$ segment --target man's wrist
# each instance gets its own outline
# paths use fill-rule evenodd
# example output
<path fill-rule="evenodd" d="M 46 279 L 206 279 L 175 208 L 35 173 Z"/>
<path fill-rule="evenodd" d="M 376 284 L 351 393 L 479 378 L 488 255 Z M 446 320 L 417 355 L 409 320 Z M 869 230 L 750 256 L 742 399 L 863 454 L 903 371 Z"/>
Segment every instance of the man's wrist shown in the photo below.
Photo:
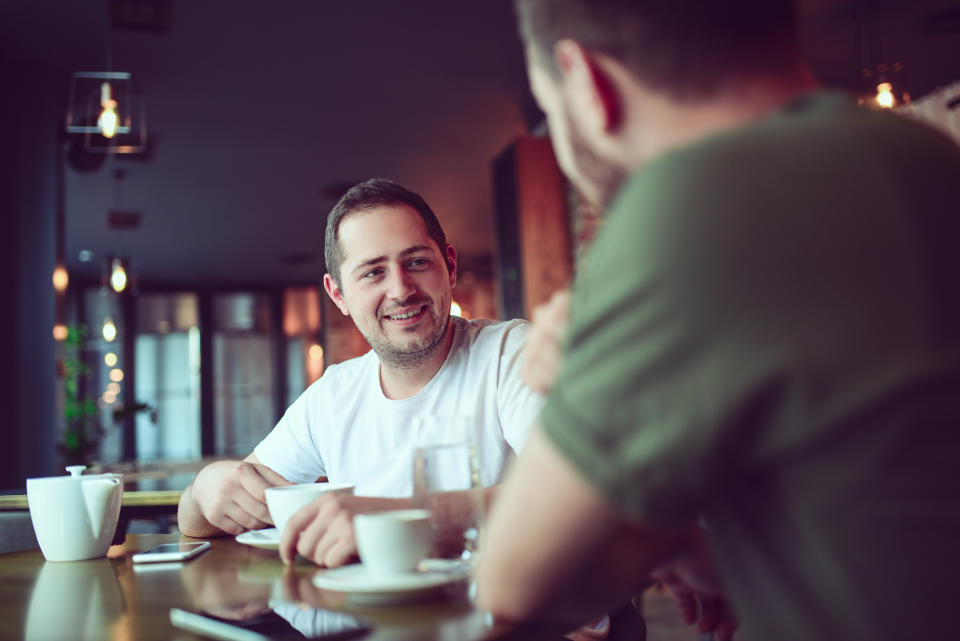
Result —
<path fill-rule="evenodd" d="M 222 533 L 219 529 L 212 525 L 203 515 L 199 505 L 193 496 L 194 482 L 190 483 L 184 491 L 179 502 L 177 518 L 179 528 L 182 534 L 193 537 L 211 536 Z"/>

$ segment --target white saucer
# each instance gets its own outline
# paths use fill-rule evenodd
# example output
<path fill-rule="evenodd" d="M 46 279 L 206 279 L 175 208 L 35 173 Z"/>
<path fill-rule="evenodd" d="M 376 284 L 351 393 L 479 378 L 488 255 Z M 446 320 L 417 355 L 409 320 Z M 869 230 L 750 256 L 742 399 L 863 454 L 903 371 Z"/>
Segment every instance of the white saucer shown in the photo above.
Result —
<path fill-rule="evenodd" d="M 275 528 L 268 528 L 259 530 L 251 530 L 235 536 L 235 540 L 240 543 L 253 546 L 258 548 L 274 550 L 278 549 L 281 538 L 280 532 Z"/>
<path fill-rule="evenodd" d="M 439 592 L 468 578 L 470 571 L 470 567 L 459 562 L 437 559 L 427 559 L 421 563 L 421 569 L 415 572 L 384 577 L 371 575 L 361 563 L 317 572 L 312 580 L 317 588 L 349 594 L 353 601 L 374 604 L 395 603 L 421 599 Z"/>

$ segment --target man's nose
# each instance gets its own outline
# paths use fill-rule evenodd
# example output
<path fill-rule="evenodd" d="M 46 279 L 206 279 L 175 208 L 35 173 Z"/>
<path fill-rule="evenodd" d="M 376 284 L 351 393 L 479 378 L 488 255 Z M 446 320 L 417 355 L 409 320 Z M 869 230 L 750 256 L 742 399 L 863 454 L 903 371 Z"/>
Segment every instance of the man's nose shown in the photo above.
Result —
<path fill-rule="evenodd" d="M 407 298 L 417 290 L 412 276 L 402 269 L 394 269 L 388 277 L 387 288 L 387 296 L 397 300 L 403 300 Z"/>

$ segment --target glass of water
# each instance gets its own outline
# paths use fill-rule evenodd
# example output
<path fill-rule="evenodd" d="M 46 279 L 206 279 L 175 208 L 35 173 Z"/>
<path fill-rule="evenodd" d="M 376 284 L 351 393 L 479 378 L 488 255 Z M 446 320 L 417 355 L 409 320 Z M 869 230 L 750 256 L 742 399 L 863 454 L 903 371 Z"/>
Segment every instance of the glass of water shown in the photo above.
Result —
<path fill-rule="evenodd" d="M 423 421 L 445 424 L 435 426 L 440 434 L 452 436 L 448 443 L 441 437 L 432 444 L 421 445 L 414 450 L 413 473 L 413 490 L 414 506 L 431 510 L 434 539 L 433 555 L 472 563 L 475 558 L 482 524 L 484 503 L 475 425 L 470 418 L 442 419 L 431 417 Z"/>

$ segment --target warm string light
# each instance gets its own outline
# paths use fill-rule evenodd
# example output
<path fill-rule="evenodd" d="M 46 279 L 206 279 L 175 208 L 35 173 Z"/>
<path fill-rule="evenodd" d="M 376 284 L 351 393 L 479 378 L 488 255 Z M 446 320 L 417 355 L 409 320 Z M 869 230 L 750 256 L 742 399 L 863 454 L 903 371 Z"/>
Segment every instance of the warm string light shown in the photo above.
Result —
<path fill-rule="evenodd" d="M 324 351 L 322 346 L 318 343 L 314 342 L 307 348 L 306 372 L 310 383 L 316 380 L 323 374 L 324 366 Z"/>
<path fill-rule="evenodd" d="M 880 82 L 876 88 L 877 93 L 875 99 L 876 103 L 879 107 L 888 109 L 893 108 L 896 104 L 896 99 L 893 93 L 893 85 L 889 82 Z"/>
<path fill-rule="evenodd" d="M 52 283 L 57 295 L 57 317 L 62 319 L 62 311 L 63 295 L 67 288 L 69 280 L 68 272 L 62 264 L 58 264 L 52 274 Z M 65 341 L 68 336 L 68 328 L 63 322 L 57 322 L 52 329 L 52 333 L 54 340 L 60 342 Z"/>
<path fill-rule="evenodd" d="M 126 271 L 122 260 L 118 258 L 114 258 L 111 262 L 110 275 L 109 280 L 111 288 L 117 293 L 120 293 L 124 291 L 127 285 L 128 279 Z"/>
<path fill-rule="evenodd" d="M 106 316 L 102 328 L 102 334 L 105 341 L 112 342 L 116 339 L 117 333 L 117 328 L 110 316 Z"/>
<path fill-rule="evenodd" d="M 108 373 L 108 378 L 110 381 L 105 387 L 103 394 L 98 404 L 103 408 L 116 402 L 121 392 L 121 387 L 119 383 L 123 380 L 124 376 L 122 369 L 115 367 L 118 360 L 117 355 L 113 352 L 107 352 L 104 356 L 104 362 L 110 369 Z"/>
<path fill-rule="evenodd" d="M 67 289 L 69 282 L 69 276 L 66 268 L 62 265 L 57 265 L 52 274 L 52 283 L 55 290 L 59 293 L 63 293 Z"/>
<path fill-rule="evenodd" d="M 899 61 L 891 63 L 882 63 L 873 68 L 867 67 L 861 68 L 861 76 L 875 82 L 875 93 L 871 95 L 863 95 L 860 103 L 869 103 L 876 108 L 885 109 L 892 109 L 910 102 L 910 95 L 903 88 L 903 82 L 898 75 L 904 68 L 904 64 Z"/>
<path fill-rule="evenodd" d="M 56 341 L 63 341 L 67 338 L 68 334 L 68 328 L 63 324 L 55 324 L 52 331 L 53 337 Z"/>

